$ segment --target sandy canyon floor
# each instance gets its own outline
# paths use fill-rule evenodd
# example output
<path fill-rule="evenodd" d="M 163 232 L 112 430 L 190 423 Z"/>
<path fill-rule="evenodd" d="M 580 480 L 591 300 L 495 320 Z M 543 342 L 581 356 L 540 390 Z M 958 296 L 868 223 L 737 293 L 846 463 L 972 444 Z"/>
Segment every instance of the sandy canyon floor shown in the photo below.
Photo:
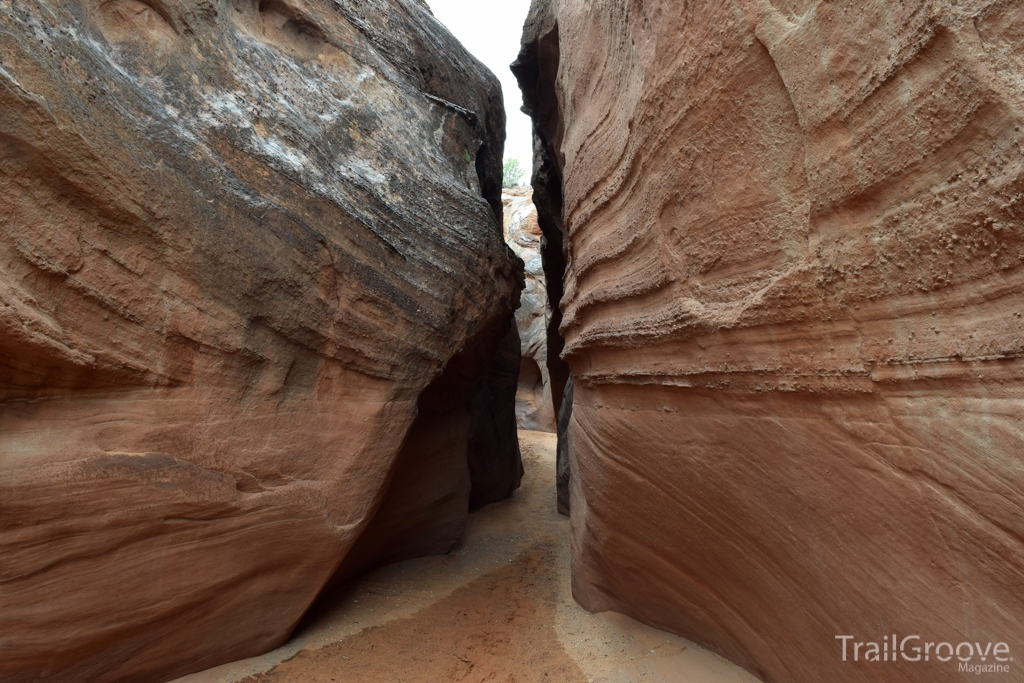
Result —
<path fill-rule="evenodd" d="M 463 542 L 449 554 L 394 564 L 366 575 L 343 594 L 315 609 L 288 644 L 270 653 L 177 679 L 174 683 L 434 683 L 582 683 L 674 682 L 683 683 L 757 683 L 754 677 L 699 646 L 614 613 L 588 614 L 571 599 L 568 520 L 555 512 L 555 436 L 547 433 L 519 432 L 526 472 L 522 487 L 510 500 L 489 506 L 471 516 Z"/>

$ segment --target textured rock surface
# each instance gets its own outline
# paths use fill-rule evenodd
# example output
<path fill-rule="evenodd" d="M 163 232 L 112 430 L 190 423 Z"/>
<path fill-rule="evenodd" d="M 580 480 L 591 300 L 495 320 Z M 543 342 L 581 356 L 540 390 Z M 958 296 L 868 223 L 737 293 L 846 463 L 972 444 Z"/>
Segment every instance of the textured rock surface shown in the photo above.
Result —
<path fill-rule="evenodd" d="M 710 3 L 539 0 L 531 15 L 518 68 L 545 160 L 561 182 L 567 254 L 562 330 L 575 387 L 570 433 L 575 596 L 589 609 L 623 611 L 707 644 L 769 681 L 961 681 L 956 662 L 842 663 L 837 633 L 880 642 L 885 634 L 918 635 L 929 641 L 1011 642 L 1019 653 L 1024 625 L 1024 360 L 1024 155 L 1022 151 L 1024 6 L 1017 2 L 832 2 L 739 0 Z"/>
<path fill-rule="evenodd" d="M 555 411 L 547 354 L 548 329 L 551 315 L 540 250 L 542 237 L 536 209 L 532 201 L 533 190 L 505 189 L 502 198 L 504 204 L 506 241 L 525 264 L 525 287 L 521 297 L 521 306 L 515 314 L 521 342 L 521 364 L 519 372 L 516 405 L 516 415 L 519 428 L 526 430 L 556 432 Z"/>
<path fill-rule="evenodd" d="M 153 681 L 258 653 L 281 643 L 358 540 L 357 560 L 368 564 L 411 553 L 443 550 L 460 534 L 474 482 L 469 469 L 483 415 L 505 415 L 492 432 L 514 435 L 509 350 L 497 361 L 492 353 L 509 329 L 521 275 L 501 238 L 500 184 L 504 113 L 497 83 L 415 0 L 332 1 L 236 0 L 0 0 L 0 442 L 0 681 Z"/>

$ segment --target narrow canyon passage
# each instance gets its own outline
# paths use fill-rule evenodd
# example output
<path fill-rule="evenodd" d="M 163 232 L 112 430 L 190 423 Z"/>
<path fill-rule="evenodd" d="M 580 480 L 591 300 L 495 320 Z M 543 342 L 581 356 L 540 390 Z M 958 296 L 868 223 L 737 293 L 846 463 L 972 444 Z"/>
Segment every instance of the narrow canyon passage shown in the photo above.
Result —
<path fill-rule="evenodd" d="M 314 611 L 288 644 L 265 655 L 181 678 L 173 683 L 294 683 L 431 682 L 557 683 L 659 681 L 678 683 L 753 683 L 756 679 L 717 656 L 681 638 L 650 628 L 616 613 L 588 614 L 571 599 L 569 567 L 569 521 L 555 512 L 555 435 L 524 430 L 520 435 L 525 471 L 522 488 L 507 501 L 490 505 L 472 515 L 463 541 L 449 555 L 421 558 L 385 567 L 363 577 L 335 600 Z"/>
<path fill-rule="evenodd" d="M 505 0 L 0 0 L 0 683 L 392 683 L 397 682 L 960 683 L 976 674 L 1024 683 L 1024 252 L 1024 0 L 716 0 Z"/>

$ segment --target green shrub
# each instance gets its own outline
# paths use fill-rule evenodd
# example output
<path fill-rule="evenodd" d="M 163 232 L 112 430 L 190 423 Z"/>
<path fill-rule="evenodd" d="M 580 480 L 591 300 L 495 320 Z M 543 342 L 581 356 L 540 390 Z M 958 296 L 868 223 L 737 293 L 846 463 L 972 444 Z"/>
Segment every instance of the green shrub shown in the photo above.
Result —
<path fill-rule="evenodd" d="M 519 186 L 526 172 L 522 167 L 518 159 L 511 158 L 504 161 L 503 168 L 503 173 L 502 188 L 508 188 Z"/>

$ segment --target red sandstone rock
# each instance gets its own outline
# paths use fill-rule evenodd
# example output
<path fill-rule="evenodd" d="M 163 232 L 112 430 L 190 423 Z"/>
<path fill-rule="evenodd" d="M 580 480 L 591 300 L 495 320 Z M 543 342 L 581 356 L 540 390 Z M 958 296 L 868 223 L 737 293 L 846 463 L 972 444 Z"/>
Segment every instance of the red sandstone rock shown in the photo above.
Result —
<path fill-rule="evenodd" d="M 506 491 L 518 484 L 512 400 L 518 357 L 492 355 L 511 323 L 518 287 L 515 261 L 501 240 L 500 180 L 504 114 L 497 82 L 414 0 L 341 1 L 0 0 L 0 470 L 0 681 L 159 681 L 280 645 L 354 546 L 365 563 L 448 548 L 462 531 L 473 486 L 466 459 L 486 458 L 479 430 L 506 440 Z"/>
<path fill-rule="evenodd" d="M 558 178 L 567 255 L 562 331 L 575 385 L 571 424 L 574 595 L 589 609 L 622 611 L 703 642 L 771 682 L 964 681 L 956 662 L 843 663 L 839 634 L 879 643 L 887 634 L 918 635 L 930 642 L 1008 642 L 1019 658 L 1024 646 L 1024 471 L 1024 203 L 1024 63 L 1020 56 L 1024 9 L 1019 2 L 832 2 L 739 0 L 716 3 L 537 0 L 517 68 L 535 122 L 548 180 Z M 544 234 L 560 241 L 560 226 L 549 224 Z"/>
<path fill-rule="evenodd" d="M 505 239 L 512 249 L 525 263 L 525 287 L 521 297 L 521 307 L 515 312 L 521 343 L 521 361 L 516 402 L 517 423 L 521 430 L 556 432 L 555 412 L 547 354 L 548 343 L 547 336 L 551 315 L 540 250 L 542 236 L 536 208 L 532 201 L 532 190 L 504 189 Z"/>

